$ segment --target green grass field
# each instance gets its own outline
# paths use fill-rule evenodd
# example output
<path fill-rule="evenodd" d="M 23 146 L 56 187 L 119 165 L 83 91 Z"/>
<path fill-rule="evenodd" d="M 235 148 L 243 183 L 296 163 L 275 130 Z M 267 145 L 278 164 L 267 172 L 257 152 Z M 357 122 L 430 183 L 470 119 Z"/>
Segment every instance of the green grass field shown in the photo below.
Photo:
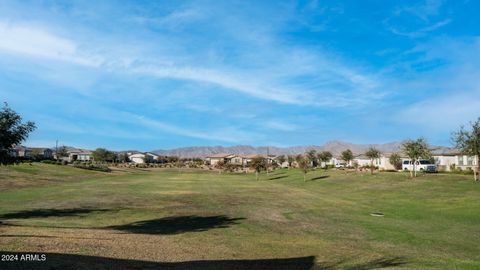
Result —
<path fill-rule="evenodd" d="M 63 166 L 40 164 L 0 167 L 0 253 L 17 252 L 36 252 L 47 253 L 47 263 L 20 264 L 0 262 L 0 269 L 16 269 L 21 267 L 32 269 L 62 264 L 64 269 L 95 269 L 311 269 L 480 269 L 480 185 L 473 182 L 471 176 L 434 174 L 423 175 L 413 181 L 404 173 L 379 173 L 375 174 L 319 170 L 309 173 L 305 183 L 300 170 L 278 170 L 267 175 L 263 173 L 257 182 L 253 174 L 219 174 L 215 172 L 156 169 L 107 173 L 94 172 Z M 384 213 L 384 217 L 370 216 L 374 212 Z"/>

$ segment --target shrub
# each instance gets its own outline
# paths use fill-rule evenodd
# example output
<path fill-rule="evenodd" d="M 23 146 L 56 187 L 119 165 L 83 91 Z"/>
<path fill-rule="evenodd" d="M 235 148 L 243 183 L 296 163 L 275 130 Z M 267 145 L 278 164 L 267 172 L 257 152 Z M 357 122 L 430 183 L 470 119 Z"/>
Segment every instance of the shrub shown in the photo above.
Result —
<path fill-rule="evenodd" d="M 73 164 L 74 167 L 77 168 L 91 170 L 96 171 L 107 172 L 111 172 L 111 169 L 107 168 L 109 167 L 96 165 L 91 164 L 87 164 L 83 163 L 85 164 Z"/>
<path fill-rule="evenodd" d="M 46 164 L 61 165 L 66 165 L 69 163 L 65 160 L 61 161 L 49 160 L 43 160 L 39 162 Z"/>
<path fill-rule="evenodd" d="M 55 164 L 57 163 L 53 160 L 42 160 L 41 163 L 48 164 Z"/>

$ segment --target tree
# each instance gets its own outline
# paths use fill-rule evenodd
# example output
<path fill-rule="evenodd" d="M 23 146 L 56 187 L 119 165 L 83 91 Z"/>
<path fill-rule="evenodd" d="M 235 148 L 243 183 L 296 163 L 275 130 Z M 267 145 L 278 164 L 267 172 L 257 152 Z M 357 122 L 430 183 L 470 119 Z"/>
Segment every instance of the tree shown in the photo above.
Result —
<path fill-rule="evenodd" d="M 353 166 L 355 170 L 355 173 L 359 172 L 358 171 L 359 165 L 358 161 L 353 161 Z"/>
<path fill-rule="evenodd" d="M 101 162 L 114 161 L 116 157 L 115 153 L 104 148 L 97 148 L 96 150 L 92 152 L 92 156 L 94 160 L 94 161 Z"/>
<path fill-rule="evenodd" d="M 117 160 L 122 163 L 129 162 L 128 152 L 127 154 L 127 152 L 120 152 L 122 153 L 117 153 L 116 157 L 116 161 Z"/>
<path fill-rule="evenodd" d="M 452 139 L 455 143 L 455 147 L 459 149 L 462 153 L 467 155 L 472 156 L 477 159 L 477 169 L 474 169 L 474 180 L 478 182 L 477 172 L 480 172 L 480 117 L 474 122 L 470 122 L 471 128 L 470 130 L 466 129 L 462 126 L 459 131 L 452 133 Z"/>
<path fill-rule="evenodd" d="M 267 164 L 266 159 L 260 156 L 257 156 L 252 159 L 250 163 L 250 167 L 255 170 L 256 176 L 256 180 L 259 180 L 259 174 L 262 170 L 267 169 Z"/>
<path fill-rule="evenodd" d="M 286 160 L 286 157 L 283 155 L 281 155 L 276 158 L 278 162 L 280 165 L 281 167 Z"/>
<path fill-rule="evenodd" d="M 0 111 L 0 164 L 9 164 L 13 162 L 11 155 L 12 148 L 27 139 L 29 133 L 31 133 L 36 127 L 34 122 L 29 121 L 25 123 L 22 123 L 22 117 L 10 108 L 6 102 L 3 107 Z"/>
<path fill-rule="evenodd" d="M 40 150 L 42 149 L 37 148 L 33 148 L 31 152 L 31 156 L 36 160 L 37 160 L 37 161 L 42 159 L 43 157 L 43 151 Z"/>
<path fill-rule="evenodd" d="M 287 158 L 287 160 L 289 168 L 292 167 L 293 162 L 295 161 L 295 157 L 291 155 L 288 155 Z"/>
<path fill-rule="evenodd" d="M 303 155 L 299 154 L 295 156 L 295 162 L 297 162 L 297 164 L 303 159 L 304 159 Z"/>
<path fill-rule="evenodd" d="M 370 167 L 371 173 L 373 176 L 374 170 L 374 160 L 380 158 L 381 152 L 375 148 L 371 146 L 365 154 L 370 160 L 371 162 Z"/>
<path fill-rule="evenodd" d="M 304 182 L 306 182 L 306 176 L 311 166 L 311 160 L 307 157 L 303 157 L 297 161 L 298 163 L 298 165 L 302 172 L 303 172 Z"/>
<path fill-rule="evenodd" d="M 225 166 L 225 162 L 223 160 L 219 160 L 215 165 L 215 168 L 219 169 L 219 173 L 220 175 L 222 171 Z"/>
<path fill-rule="evenodd" d="M 61 146 L 56 152 L 56 156 L 57 160 L 58 158 L 67 157 L 68 155 L 68 150 L 66 146 Z"/>
<path fill-rule="evenodd" d="M 416 176 L 416 167 L 415 162 L 422 158 L 425 159 L 430 159 L 431 155 L 431 154 L 426 141 L 422 138 L 420 138 L 416 140 L 408 140 L 402 143 L 402 148 L 403 152 L 407 155 L 412 163 L 413 168 L 414 169 L 410 171 L 411 173 L 411 178 L 417 177 Z"/>
<path fill-rule="evenodd" d="M 311 163 L 312 167 L 316 167 L 317 165 L 317 155 L 316 150 L 313 149 L 311 150 L 306 153 L 306 157 L 310 163 Z"/>
<path fill-rule="evenodd" d="M 179 157 L 175 156 L 167 156 L 166 158 L 167 162 L 173 164 L 179 161 Z"/>
<path fill-rule="evenodd" d="M 401 157 L 398 153 L 394 153 L 390 156 L 389 161 L 392 164 L 396 170 L 401 170 L 402 165 L 402 161 Z"/>
<path fill-rule="evenodd" d="M 347 164 L 348 166 L 350 162 L 351 161 L 353 160 L 353 154 L 351 150 L 349 149 L 347 149 L 341 153 L 341 159 L 345 161 Z"/>
<path fill-rule="evenodd" d="M 318 153 L 317 157 L 319 161 L 325 163 L 325 170 L 329 169 L 327 163 L 332 159 L 333 155 L 328 151 L 323 151 L 319 153 Z"/>

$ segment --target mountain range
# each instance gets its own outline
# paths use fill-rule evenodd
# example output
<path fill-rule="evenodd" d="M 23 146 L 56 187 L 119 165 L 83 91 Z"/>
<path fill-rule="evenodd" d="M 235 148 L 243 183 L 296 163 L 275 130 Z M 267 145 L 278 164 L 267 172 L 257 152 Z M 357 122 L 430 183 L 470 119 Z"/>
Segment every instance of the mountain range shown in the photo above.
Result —
<path fill-rule="evenodd" d="M 330 141 L 322 145 L 299 146 L 287 147 L 264 146 L 256 147 L 246 145 L 232 146 L 228 147 L 220 146 L 210 146 L 188 147 L 177 148 L 168 150 L 154 150 L 153 152 L 160 155 L 175 156 L 186 158 L 193 158 L 197 157 L 202 158 L 213 154 L 224 153 L 228 153 L 242 155 L 260 154 L 285 155 L 291 155 L 302 154 L 310 150 L 323 151 L 330 151 L 335 156 L 339 156 L 342 151 L 349 149 L 355 154 L 357 155 L 365 153 L 369 147 L 374 147 L 383 153 L 387 153 L 400 152 L 401 142 L 394 142 L 382 144 L 357 144 L 341 141 Z M 440 146 L 432 146 L 434 150 L 444 152 L 451 150 L 451 148 Z"/>

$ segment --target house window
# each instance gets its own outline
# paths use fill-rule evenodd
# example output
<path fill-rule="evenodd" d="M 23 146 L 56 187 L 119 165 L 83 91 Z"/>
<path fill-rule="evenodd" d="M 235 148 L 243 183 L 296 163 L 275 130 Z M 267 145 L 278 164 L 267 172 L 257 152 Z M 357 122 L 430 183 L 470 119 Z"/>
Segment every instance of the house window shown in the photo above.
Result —
<path fill-rule="evenodd" d="M 464 163 L 463 156 L 459 156 L 458 158 L 458 162 L 460 166 L 464 165 Z"/>
<path fill-rule="evenodd" d="M 467 165 L 473 165 L 474 156 L 473 158 L 473 156 L 469 156 L 467 159 Z"/>

